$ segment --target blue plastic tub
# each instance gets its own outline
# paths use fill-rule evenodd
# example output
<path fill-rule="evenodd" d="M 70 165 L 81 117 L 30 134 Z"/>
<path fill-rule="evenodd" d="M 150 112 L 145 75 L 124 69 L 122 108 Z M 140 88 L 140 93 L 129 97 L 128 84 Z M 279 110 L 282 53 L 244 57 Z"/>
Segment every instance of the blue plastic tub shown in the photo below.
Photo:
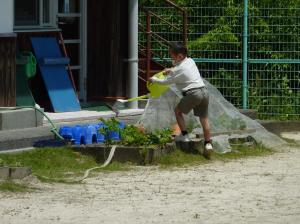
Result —
<path fill-rule="evenodd" d="M 105 140 L 105 136 L 99 132 L 99 129 L 105 125 L 103 123 L 99 123 L 97 124 L 78 125 L 74 126 L 62 126 L 59 131 L 59 134 L 64 138 L 73 142 L 73 144 L 78 145 L 84 144 L 103 143 Z M 121 137 L 119 132 L 111 131 L 108 136 L 111 140 L 117 141 L 121 140 Z M 119 128 L 124 130 L 125 126 L 125 122 L 120 122 Z"/>
<path fill-rule="evenodd" d="M 59 131 L 59 133 L 63 138 L 67 140 L 71 140 L 73 139 L 72 128 L 71 126 L 63 126 L 65 127 L 61 127 Z"/>

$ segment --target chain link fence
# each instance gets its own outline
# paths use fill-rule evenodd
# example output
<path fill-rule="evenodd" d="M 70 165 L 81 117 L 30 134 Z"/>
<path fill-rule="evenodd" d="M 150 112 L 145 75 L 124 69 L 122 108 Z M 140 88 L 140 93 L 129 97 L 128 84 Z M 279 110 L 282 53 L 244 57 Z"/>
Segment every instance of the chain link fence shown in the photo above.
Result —
<path fill-rule="evenodd" d="M 247 55 L 246 79 L 243 79 L 243 50 L 244 8 L 243 1 L 205 1 L 198 0 L 196 4 L 184 5 L 188 12 L 188 46 L 190 55 L 196 62 L 203 77 L 217 87 L 224 97 L 238 108 L 242 108 L 244 99 L 248 108 L 258 110 L 260 119 L 287 119 L 291 120 L 300 118 L 300 0 L 293 1 L 273 0 L 249 0 L 247 14 L 248 29 L 246 34 L 248 39 L 246 51 Z M 172 25 L 180 27 L 182 23 L 180 16 L 170 8 L 158 3 L 146 8 L 154 12 L 166 21 L 170 21 Z M 151 31 L 163 36 L 167 41 L 178 41 L 181 33 L 176 31 L 167 23 L 151 21 L 152 25 Z M 168 54 L 168 47 L 160 44 L 153 38 L 153 51 L 158 52 L 160 56 L 153 58 L 159 62 L 170 61 Z M 243 87 L 247 89 L 247 96 L 243 95 Z M 142 13 L 139 22 L 143 23 Z M 141 42 L 146 40 L 140 36 Z"/>

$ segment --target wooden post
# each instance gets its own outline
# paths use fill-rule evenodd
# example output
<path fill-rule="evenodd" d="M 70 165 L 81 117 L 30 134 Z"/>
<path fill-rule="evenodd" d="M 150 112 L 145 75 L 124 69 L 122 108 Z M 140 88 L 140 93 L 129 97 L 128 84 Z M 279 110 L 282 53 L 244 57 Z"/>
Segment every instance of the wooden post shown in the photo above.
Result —
<path fill-rule="evenodd" d="M 16 34 L 12 33 L 1 33 L 0 36 L 0 107 L 5 107 L 16 106 Z"/>

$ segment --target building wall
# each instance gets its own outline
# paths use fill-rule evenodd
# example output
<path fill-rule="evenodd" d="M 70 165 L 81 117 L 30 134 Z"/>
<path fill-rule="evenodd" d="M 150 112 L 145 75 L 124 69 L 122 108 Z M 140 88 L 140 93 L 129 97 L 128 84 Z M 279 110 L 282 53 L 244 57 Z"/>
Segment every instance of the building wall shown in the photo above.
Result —
<path fill-rule="evenodd" d="M 117 97 L 126 96 L 127 72 L 127 64 L 124 60 L 128 58 L 128 0 L 113 0 L 107 1 L 89 0 L 87 10 L 88 23 L 87 32 L 87 96 L 89 101 L 101 100 L 108 97 Z"/>
<path fill-rule="evenodd" d="M 13 21 L 14 19 L 13 14 L 14 16 L 13 9 L 13 0 L 1 0 L 0 5 L 0 33 L 6 33 L 13 32 Z"/>
<path fill-rule="evenodd" d="M 0 0 L 0 56 L 1 54 L 0 61 L 0 106 L 16 106 L 16 86 L 15 65 L 16 40 L 14 34 L 12 34 L 13 30 L 13 0 Z"/>

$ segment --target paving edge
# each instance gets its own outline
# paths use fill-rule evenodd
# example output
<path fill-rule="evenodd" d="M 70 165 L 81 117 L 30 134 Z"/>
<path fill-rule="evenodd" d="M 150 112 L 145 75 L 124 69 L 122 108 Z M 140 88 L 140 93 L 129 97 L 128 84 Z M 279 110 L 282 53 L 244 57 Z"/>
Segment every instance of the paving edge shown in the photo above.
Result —
<path fill-rule="evenodd" d="M 9 179 L 22 179 L 32 174 L 32 169 L 28 167 L 10 167 L 4 166 L 6 167 L 0 167 L 0 179 L 8 180 Z"/>
<path fill-rule="evenodd" d="M 176 147 L 174 143 L 166 144 L 166 147 L 162 148 L 150 147 L 145 149 L 144 147 L 117 146 L 115 153 L 113 157 L 112 161 L 124 163 L 129 162 L 135 163 L 140 165 L 153 163 L 156 159 L 171 152 L 175 150 Z M 91 145 L 72 146 L 72 150 L 78 151 L 83 154 L 88 154 L 94 156 L 97 162 L 101 163 L 105 161 L 109 154 L 111 147 L 108 147 L 102 144 L 95 144 Z"/>

